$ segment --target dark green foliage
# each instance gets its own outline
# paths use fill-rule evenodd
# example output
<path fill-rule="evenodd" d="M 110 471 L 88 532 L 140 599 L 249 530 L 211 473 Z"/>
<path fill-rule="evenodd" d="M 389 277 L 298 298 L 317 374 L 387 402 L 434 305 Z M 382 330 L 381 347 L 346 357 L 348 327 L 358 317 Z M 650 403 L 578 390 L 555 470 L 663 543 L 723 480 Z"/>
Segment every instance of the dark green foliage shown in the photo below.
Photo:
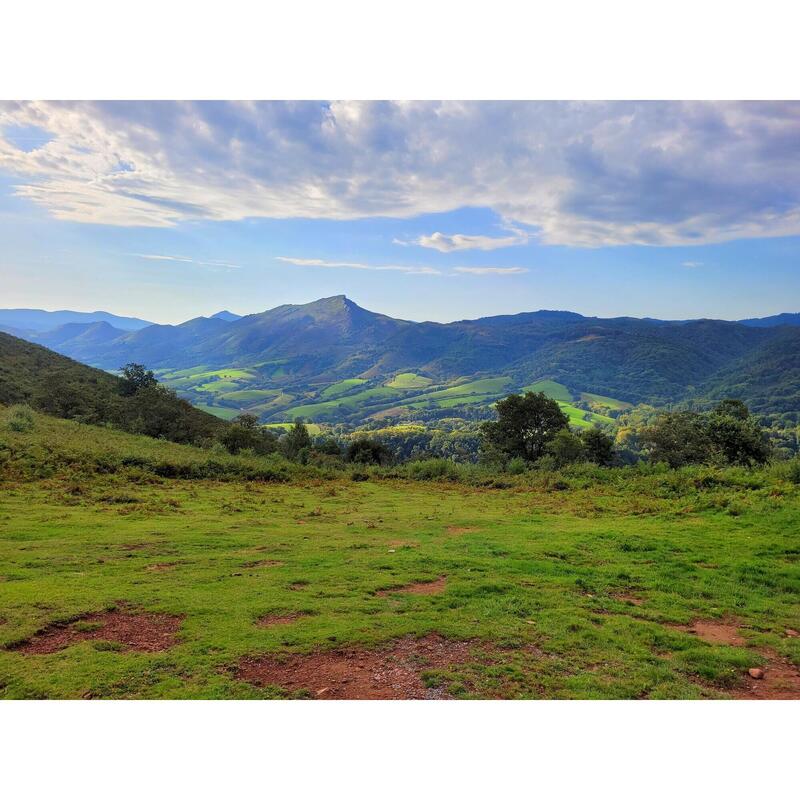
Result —
<path fill-rule="evenodd" d="M 543 393 L 527 392 L 524 396 L 516 394 L 510 395 L 496 404 L 498 421 L 484 423 L 481 430 L 484 449 L 488 455 L 496 454 L 505 459 L 518 457 L 533 463 L 545 454 L 547 445 L 554 437 L 559 430 L 568 429 L 568 418 L 561 410 L 557 402 L 549 398 Z"/>
<path fill-rule="evenodd" d="M 746 466 L 766 463 L 770 456 L 770 449 L 764 433 L 754 418 L 750 416 L 748 408 L 741 401 L 731 400 L 723 400 L 707 417 L 708 432 L 715 454 L 722 459 L 723 463 Z"/>
<path fill-rule="evenodd" d="M 584 460 L 585 453 L 582 438 L 567 428 L 560 429 L 547 444 L 545 448 L 546 454 L 552 457 L 554 461 L 554 465 L 558 468 Z"/>
<path fill-rule="evenodd" d="M 122 383 L 120 389 L 120 393 L 124 396 L 132 396 L 142 390 L 154 388 L 158 383 L 152 370 L 147 370 L 143 365 L 131 362 L 122 367 Z"/>
<path fill-rule="evenodd" d="M 664 461 L 672 467 L 680 467 L 687 464 L 716 463 L 746 466 L 766 463 L 770 456 L 770 449 L 763 432 L 744 404 L 739 401 L 727 400 L 720 403 L 713 411 L 704 413 L 688 412 L 671 412 L 661 415 L 655 423 L 642 431 L 641 440 L 652 461 Z"/>
<path fill-rule="evenodd" d="M 306 456 L 312 445 L 312 441 L 307 429 L 301 420 L 297 418 L 293 426 L 285 436 L 280 441 L 282 451 L 286 457 L 292 460 L 297 460 L 304 461 Z"/>
<path fill-rule="evenodd" d="M 336 439 L 332 437 L 324 437 L 318 439 L 314 444 L 314 450 L 317 452 L 325 455 L 338 457 L 342 455 L 342 450 L 340 445 Z"/>
<path fill-rule="evenodd" d="M 585 459 L 601 466 L 610 466 L 614 460 L 614 440 L 610 435 L 597 428 L 588 428 L 581 431 L 579 435 L 583 446 L 583 452 Z"/>
<path fill-rule="evenodd" d="M 277 439 L 273 434 L 259 425 L 258 418 L 250 414 L 242 414 L 231 425 L 227 427 L 219 439 L 230 454 L 236 454 L 243 450 L 249 450 L 258 455 L 264 455 L 275 452 L 277 448 Z"/>
<path fill-rule="evenodd" d="M 373 439 L 365 438 L 358 438 L 349 445 L 346 454 L 346 460 L 351 463 L 378 465 L 383 465 L 388 464 L 391 458 L 391 452 L 383 443 Z"/>

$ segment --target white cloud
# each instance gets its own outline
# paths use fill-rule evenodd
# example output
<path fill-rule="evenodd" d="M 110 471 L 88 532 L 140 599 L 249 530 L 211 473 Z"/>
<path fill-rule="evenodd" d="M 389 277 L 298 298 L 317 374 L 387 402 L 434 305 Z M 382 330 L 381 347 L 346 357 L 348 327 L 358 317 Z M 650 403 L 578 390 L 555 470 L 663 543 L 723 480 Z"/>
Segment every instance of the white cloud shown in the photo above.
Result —
<path fill-rule="evenodd" d="M 395 271 L 408 274 L 429 275 L 441 275 L 440 270 L 426 266 L 384 265 L 377 265 L 354 262 L 348 262 L 330 261 L 319 259 L 298 258 L 277 256 L 276 260 L 300 266 L 331 268 L 335 269 L 340 268 L 375 271 Z"/>
<path fill-rule="evenodd" d="M 219 267 L 230 269 L 238 269 L 242 266 L 222 261 L 214 260 L 210 261 L 202 260 L 198 260 L 182 256 L 178 256 L 159 254 L 140 254 L 132 254 L 139 258 L 148 260 L 165 261 L 188 263 L 204 266 Z"/>
<path fill-rule="evenodd" d="M 518 267 L 455 267 L 453 271 L 457 273 L 480 275 L 507 275 L 520 274 L 528 272 L 528 268 Z"/>
<path fill-rule="evenodd" d="M 695 268 L 703 266 L 703 262 L 697 261 L 682 261 L 682 266 L 689 268 Z"/>
<path fill-rule="evenodd" d="M 457 251 L 477 249 L 487 251 L 526 244 L 529 237 L 521 232 L 511 236 L 501 237 L 494 237 L 478 235 L 454 234 L 450 235 L 437 232 L 427 236 L 423 235 L 416 239 L 406 242 L 394 240 L 396 244 L 412 244 L 446 253 Z"/>
<path fill-rule="evenodd" d="M 61 220 L 128 226 L 172 226 L 188 220 L 236 220 L 249 217 L 351 219 L 374 216 L 409 217 L 467 207 L 489 207 L 504 218 L 530 227 L 544 243 L 589 247 L 615 244 L 692 245 L 749 237 L 800 235 L 800 103 L 550 102 L 370 102 L 164 103 L 8 102 L 0 104 L 0 171 L 15 178 L 16 193 L 40 205 Z M 432 234 L 417 243 L 440 250 L 491 249 L 508 237 Z M 1 134 L 27 125 L 47 133 L 39 147 L 26 151 Z"/>

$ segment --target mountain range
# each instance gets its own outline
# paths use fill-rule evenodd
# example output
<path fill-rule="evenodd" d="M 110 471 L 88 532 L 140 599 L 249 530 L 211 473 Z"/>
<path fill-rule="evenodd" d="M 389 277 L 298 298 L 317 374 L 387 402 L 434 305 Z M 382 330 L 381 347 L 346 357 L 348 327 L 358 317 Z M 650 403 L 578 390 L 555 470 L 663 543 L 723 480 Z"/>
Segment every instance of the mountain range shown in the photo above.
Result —
<path fill-rule="evenodd" d="M 156 370 L 162 380 L 200 407 L 230 418 L 246 409 L 273 423 L 300 416 L 317 421 L 359 421 L 374 417 L 487 405 L 503 394 L 548 380 L 567 387 L 574 397 L 591 394 L 616 403 L 705 403 L 724 396 L 739 396 L 763 414 L 796 414 L 800 406 L 800 313 L 734 322 L 708 319 L 672 321 L 626 317 L 605 319 L 564 311 L 539 311 L 447 323 L 411 322 L 368 311 L 341 294 L 302 305 L 288 305 L 241 317 L 226 311 L 174 325 L 159 325 L 103 313 L 0 311 L 0 328 L 90 365 L 113 371 L 133 360 Z"/>

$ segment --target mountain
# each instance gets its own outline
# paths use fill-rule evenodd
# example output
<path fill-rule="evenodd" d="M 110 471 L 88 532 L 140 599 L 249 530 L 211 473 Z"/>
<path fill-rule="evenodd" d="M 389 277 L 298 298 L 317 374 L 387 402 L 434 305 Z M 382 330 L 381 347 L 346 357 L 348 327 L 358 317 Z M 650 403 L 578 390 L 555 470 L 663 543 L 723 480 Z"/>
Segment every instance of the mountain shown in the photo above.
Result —
<path fill-rule="evenodd" d="M 73 323 L 86 323 L 105 322 L 120 330 L 129 331 L 137 330 L 152 324 L 148 321 L 132 317 L 122 317 L 104 311 L 88 312 L 79 312 L 64 310 L 51 312 L 38 309 L 0 309 L 0 330 L 11 332 L 10 329 L 32 333 L 50 331 L 63 325 Z"/>
<path fill-rule="evenodd" d="M 229 321 L 222 315 L 195 318 L 179 325 L 152 325 L 133 332 L 98 323 L 61 327 L 42 339 L 59 352 L 111 371 L 132 360 L 157 370 L 162 380 L 201 407 L 230 418 L 245 410 L 273 423 L 301 416 L 317 421 L 357 421 L 388 416 L 476 413 L 510 391 L 555 380 L 574 402 L 609 403 L 608 409 L 643 402 L 658 405 L 712 402 L 714 398 L 731 395 L 751 399 L 762 413 L 785 413 L 796 394 L 795 364 L 800 352 L 800 327 L 751 325 L 710 319 L 669 321 L 625 317 L 608 319 L 587 317 L 572 312 L 546 310 L 447 323 L 410 322 L 366 310 L 341 294 L 302 305 L 286 305 Z"/>
<path fill-rule="evenodd" d="M 751 327 L 764 327 L 787 326 L 800 326 L 800 313 L 782 313 L 777 315 L 761 318 L 755 318 L 740 320 L 741 324 Z"/>
<path fill-rule="evenodd" d="M 227 310 L 222 310 L 211 316 L 211 318 L 221 319 L 224 321 L 232 322 L 242 318 L 243 317 Z"/>

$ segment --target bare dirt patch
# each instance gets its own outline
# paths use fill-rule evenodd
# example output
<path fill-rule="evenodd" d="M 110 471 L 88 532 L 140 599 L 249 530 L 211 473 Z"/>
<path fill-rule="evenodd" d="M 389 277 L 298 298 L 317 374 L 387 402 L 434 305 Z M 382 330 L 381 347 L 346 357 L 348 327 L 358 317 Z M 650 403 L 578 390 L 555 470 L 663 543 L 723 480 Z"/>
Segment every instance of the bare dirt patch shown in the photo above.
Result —
<path fill-rule="evenodd" d="M 736 699 L 783 700 L 793 700 L 800 699 L 800 672 L 794 665 L 771 650 L 763 650 L 764 661 L 760 669 L 762 677 L 756 678 L 746 673 L 744 688 L 731 695 Z"/>
<path fill-rule="evenodd" d="M 273 559 L 264 559 L 260 560 L 256 560 L 243 563 L 242 567 L 247 569 L 263 567 L 274 567 L 283 566 L 285 562 Z"/>
<path fill-rule="evenodd" d="M 478 531 L 478 527 L 464 526 L 448 526 L 445 530 L 447 534 L 454 535 L 461 535 Z"/>
<path fill-rule="evenodd" d="M 268 614 L 261 617 L 257 620 L 257 624 L 261 627 L 270 627 L 275 625 L 288 624 L 293 622 L 301 618 L 309 616 L 309 612 L 289 612 L 282 614 Z"/>
<path fill-rule="evenodd" d="M 739 633 L 737 624 L 732 620 L 698 620 L 688 626 L 680 626 L 679 629 L 696 636 L 709 644 L 718 645 L 725 645 L 741 647 L 746 646 L 746 641 Z"/>
<path fill-rule="evenodd" d="M 125 649 L 146 652 L 155 652 L 168 649 L 177 643 L 176 635 L 181 624 L 182 617 L 166 614 L 114 610 L 87 614 L 67 623 L 54 623 L 41 630 L 29 639 L 12 648 L 27 655 L 47 654 L 57 652 L 81 641 L 96 640 L 116 642 Z"/>
<path fill-rule="evenodd" d="M 380 590 L 376 591 L 376 596 L 382 597 L 395 594 L 433 595 L 442 593 L 446 590 L 447 576 L 442 576 L 439 578 L 431 581 L 419 582 L 395 588 Z"/>
<path fill-rule="evenodd" d="M 439 689 L 426 688 L 421 675 L 427 670 L 443 669 L 481 659 L 481 654 L 475 655 L 476 643 L 472 641 L 453 641 L 436 634 L 429 634 L 421 638 L 408 636 L 376 649 L 370 650 L 352 648 L 283 657 L 244 657 L 239 663 L 235 673 L 238 679 L 260 686 L 276 685 L 293 694 L 302 692 L 315 699 L 439 699 L 447 696 Z"/>
<path fill-rule="evenodd" d="M 644 599 L 640 597 L 634 595 L 628 594 L 615 594 L 611 596 L 617 600 L 621 602 L 636 606 L 640 606 L 644 603 Z"/>

